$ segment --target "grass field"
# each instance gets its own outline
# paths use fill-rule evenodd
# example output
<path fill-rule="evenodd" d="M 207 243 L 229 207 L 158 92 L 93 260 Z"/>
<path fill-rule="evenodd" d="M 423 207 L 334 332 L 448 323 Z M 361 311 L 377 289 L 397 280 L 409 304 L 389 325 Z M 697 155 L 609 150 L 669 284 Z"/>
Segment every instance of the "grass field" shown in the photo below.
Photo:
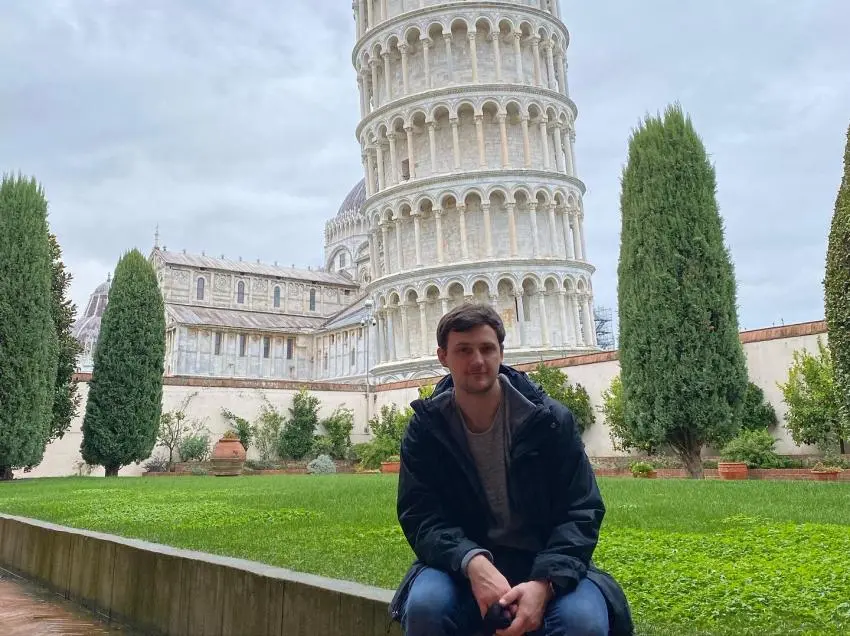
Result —
<path fill-rule="evenodd" d="M 850 485 L 805 482 L 645 480 L 602 478 L 600 483 L 608 510 L 595 558 L 598 565 L 614 574 L 626 589 L 641 634 L 702 634 L 712 636 L 739 634 L 850 634 Z M 395 520 L 395 477 L 374 475 L 291 476 L 224 478 L 196 477 L 108 480 L 87 478 L 25 480 L 0 484 L 0 511 L 209 552 L 247 558 L 299 570 L 394 588 L 413 556 Z"/>

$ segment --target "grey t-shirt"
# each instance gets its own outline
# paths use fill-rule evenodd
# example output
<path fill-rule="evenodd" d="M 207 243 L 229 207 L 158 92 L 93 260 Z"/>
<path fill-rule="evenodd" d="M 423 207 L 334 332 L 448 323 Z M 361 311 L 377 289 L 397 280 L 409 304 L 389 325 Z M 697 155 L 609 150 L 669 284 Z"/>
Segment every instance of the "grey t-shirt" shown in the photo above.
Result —
<path fill-rule="evenodd" d="M 521 532 L 522 521 L 517 511 L 512 509 L 508 490 L 508 475 L 512 430 L 510 400 L 505 386 L 506 382 L 501 378 L 503 389 L 502 400 L 491 426 L 484 432 L 476 433 L 469 430 L 459 407 L 455 404 L 455 425 L 461 429 L 466 441 L 496 523 L 488 530 L 488 538 L 495 545 L 520 549 L 534 549 L 526 533 Z"/>

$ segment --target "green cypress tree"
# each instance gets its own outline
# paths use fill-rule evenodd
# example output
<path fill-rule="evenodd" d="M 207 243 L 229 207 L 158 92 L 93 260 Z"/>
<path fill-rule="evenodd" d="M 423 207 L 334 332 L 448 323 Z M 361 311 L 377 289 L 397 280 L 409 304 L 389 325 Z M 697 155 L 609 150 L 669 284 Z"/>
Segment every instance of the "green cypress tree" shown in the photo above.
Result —
<path fill-rule="evenodd" d="M 620 356 L 625 423 L 635 444 L 673 448 L 692 477 L 702 478 L 701 448 L 707 444 L 721 444 L 733 436 L 740 426 L 740 412 L 747 385 L 746 364 L 738 333 L 735 278 L 716 201 L 715 172 L 690 120 L 678 105 L 669 107 L 663 116 L 648 117 L 632 136 L 622 180 L 621 205 L 622 220 L 620 261 L 618 267 L 618 298 L 620 317 Z"/>
<path fill-rule="evenodd" d="M 117 476 L 120 467 L 149 458 L 156 443 L 161 411 L 165 345 L 164 304 L 153 267 L 138 250 L 134 249 L 123 256 L 117 264 L 109 294 L 109 302 L 102 317 L 100 334 L 94 354 L 93 368 L 83 425 L 82 457 L 87 463 L 104 465 L 107 476 Z"/>
<path fill-rule="evenodd" d="M 81 351 L 81 346 L 71 333 L 76 315 L 76 305 L 67 297 L 72 276 L 65 268 L 62 258 L 61 248 L 55 236 L 51 233 L 50 240 L 52 263 L 52 305 L 54 325 L 58 340 L 58 361 L 54 392 L 54 399 L 51 425 L 48 434 L 48 442 L 62 438 L 70 426 L 71 421 L 78 413 L 80 398 L 77 392 L 77 383 L 74 377 L 78 355 Z"/>
<path fill-rule="evenodd" d="M 848 129 L 844 160 L 844 171 L 835 206 L 829 237 L 824 285 L 825 289 L 825 307 L 829 346 L 832 357 L 839 399 L 840 417 L 845 423 L 843 428 L 850 426 L 850 127 Z M 845 453 L 844 440 L 840 440 L 840 452 Z"/>
<path fill-rule="evenodd" d="M 51 252 L 48 238 L 47 211 L 48 206 L 42 187 L 33 179 L 4 176 L 0 185 L 0 479 L 12 479 L 12 468 L 32 466 L 41 462 L 48 437 L 52 413 L 58 349 L 51 308 Z"/>

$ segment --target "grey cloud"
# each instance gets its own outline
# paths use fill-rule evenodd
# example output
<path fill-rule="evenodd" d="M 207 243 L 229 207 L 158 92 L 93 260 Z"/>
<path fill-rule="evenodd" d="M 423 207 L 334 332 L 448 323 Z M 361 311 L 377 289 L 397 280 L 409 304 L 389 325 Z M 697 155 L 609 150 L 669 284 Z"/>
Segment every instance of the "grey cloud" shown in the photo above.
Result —
<path fill-rule="evenodd" d="M 362 173 L 354 132 L 358 116 L 358 93 L 350 58 L 354 35 L 350 3 L 325 0 L 263 0 L 246 4 L 230 0 L 154 0 L 142 3 L 125 0 L 13 0 L 0 4 L 0 168 L 37 175 L 51 199 L 51 220 L 76 278 L 72 293 L 79 306 L 127 247 L 150 248 L 157 222 L 169 248 L 302 265 L 321 265 L 324 223 Z M 561 3 L 572 38 L 569 59 L 571 93 L 579 107 L 577 165 L 588 190 L 586 202 L 588 253 L 598 270 L 593 283 L 599 304 L 615 307 L 619 228 L 619 181 L 630 132 L 642 117 L 678 99 L 691 114 L 717 167 L 718 197 L 738 278 L 742 326 L 752 328 L 777 322 L 816 319 L 822 315 L 821 284 L 826 235 L 840 173 L 844 133 L 850 120 L 850 49 L 843 26 L 850 22 L 850 7 L 840 0 L 754 0 L 744 3 L 653 2 Z"/>

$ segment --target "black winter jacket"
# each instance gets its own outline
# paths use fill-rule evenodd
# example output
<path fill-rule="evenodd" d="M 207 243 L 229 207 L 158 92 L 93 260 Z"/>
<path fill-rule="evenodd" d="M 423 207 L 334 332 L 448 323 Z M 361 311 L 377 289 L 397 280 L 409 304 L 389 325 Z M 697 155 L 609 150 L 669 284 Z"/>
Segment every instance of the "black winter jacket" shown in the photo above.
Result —
<path fill-rule="evenodd" d="M 411 583 L 424 566 L 436 567 L 463 581 L 461 564 L 468 551 L 481 548 L 493 554 L 495 565 L 513 585 L 532 579 L 549 579 L 559 594 L 570 593 L 586 575 L 603 590 L 608 605 L 612 636 L 630 635 L 634 632 L 628 604 L 621 588 L 612 577 L 594 568 L 591 561 L 605 510 L 596 482 L 571 412 L 561 404 L 549 398 L 526 374 L 503 365 L 499 370 L 521 394 L 536 406 L 533 413 L 519 428 L 511 441 L 508 484 L 511 505 L 520 511 L 534 537 L 544 548 L 536 554 L 489 545 L 487 534 L 491 513 L 469 451 L 456 442 L 442 413 L 431 400 L 454 386 L 449 374 L 436 385 L 432 398 L 411 402 L 414 413 L 402 443 L 397 508 L 400 525 L 417 558 L 400 585 L 390 608 L 391 617 L 398 619 Z"/>

